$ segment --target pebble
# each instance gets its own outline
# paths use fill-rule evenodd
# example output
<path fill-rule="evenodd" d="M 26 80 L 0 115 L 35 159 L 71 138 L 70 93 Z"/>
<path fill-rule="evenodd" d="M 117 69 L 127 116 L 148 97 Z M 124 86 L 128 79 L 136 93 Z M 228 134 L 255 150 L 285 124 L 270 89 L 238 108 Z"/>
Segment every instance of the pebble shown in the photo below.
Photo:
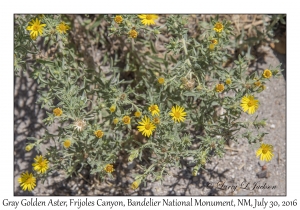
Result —
<path fill-rule="evenodd" d="M 131 161 L 133 162 L 128 162 L 127 167 L 128 170 L 131 170 L 135 167 L 136 163 L 135 161 Z"/>

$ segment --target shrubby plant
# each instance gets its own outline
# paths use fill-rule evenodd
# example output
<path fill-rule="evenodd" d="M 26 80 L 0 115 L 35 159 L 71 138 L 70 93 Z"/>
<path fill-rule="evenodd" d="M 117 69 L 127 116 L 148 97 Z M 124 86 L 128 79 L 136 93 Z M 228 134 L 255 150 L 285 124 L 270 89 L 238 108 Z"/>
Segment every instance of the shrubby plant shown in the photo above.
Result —
<path fill-rule="evenodd" d="M 92 22 L 88 20 L 82 23 L 87 33 L 95 34 L 95 42 L 104 43 L 105 35 L 119 40 L 123 49 L 120 57 L 110 55 L 108 51 L 101 60 L 102 65 L 92 68 L 84 62 L 84 57 L 76 47 L 71 37 L 75 30 L 67 15 L 15 15 L 15 35 L 14 67 L 16 76 L 22 70 L 28 69 L 30 76 L 38 82 L 40 96 L 37 103 L 47 111 L 47 116 L 43 121 L 45 125 L 56 124 L 58 128 L 56 133 L 46 132 L 41 138 L 29 137 L 25 151 L 35 149 L 40 154 L 34 160 L 32 172 L 22 172 L 19 182 L 23 190 L 33 190 L 36 185 L 36 179 L 43 180 L 53 172 L 63 169 L 68 176 L 75 175 L 84 168 L 89 169 L 91 174 L 95 174 L 101 179 L 114 177 L 114 173 L 118 173 L 119 155 L 127 158 L 126 162 L 138 161 L 143 173 L 135 175 L 131 188 L 136 189 L 147 179 L 154 181 L 163 179 L 170 167 L 180 167 L 181 160 L 191 157 L 193 166 L 192 173 L 196 177 L 199 170 L 214 156 L 223 156 L 224 146 L 229 140 L 238 142 L 243 138 L 247 138 L 250 144 L 257 144 L 258 149 L 256 155 L 262 160 L 271 161 L 273 154 L 273 146 L 263 143 L 264 128 L 267 119 L 259 120 L 256 112 L 259 108 L 259 101 L 257 97 L 265 88 L 266 81 L 279 74 L 280 67 L 266 69 L 262 74 L 248 72 L 248 61 L 240 55 L 231 68 L 224 65 L 231 57 L 227 49 L 234 34 L 230 23 L 217 17 L 201 23 L 201 36 L 194 38 L 189 35 L 188 24 L 188 15 L 154 15 L 149 14 L 135 15 L 100 15 Z M 169 37 L 163 52 L 157 52 L 155 42 L 161 34 Z M 103 22 L 107 25 L 107 32 L 94 33 Z M 41 149 L 48 140 L 53 142 L 52 146 L 46 145 L 47 153 L 41 154 Z M 252 116 L 246 123 L 240 119 L 244 112 Z M 25 62 L 28 55 L 34 59 L 33 63 Z M 105 72 L 102 66 L 109 65 L 109 71 Z M 46 57 L 42 50 L 49 52 Z M 164 20 L 158 25 L 158 19 Z"/>

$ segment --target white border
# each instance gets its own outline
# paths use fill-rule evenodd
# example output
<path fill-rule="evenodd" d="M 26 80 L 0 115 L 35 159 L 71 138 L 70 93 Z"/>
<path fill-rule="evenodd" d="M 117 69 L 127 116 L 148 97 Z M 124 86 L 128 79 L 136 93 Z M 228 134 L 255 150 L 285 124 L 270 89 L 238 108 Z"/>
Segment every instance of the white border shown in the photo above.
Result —
<path fill-rule="evenodd" d="M 1 101 L 1 117 L 0 121 L 1 135 L 0 159 L 1 170 L 0 205 L 2 210 L 2 202 L 4 198 L 11 200 L 21 200 L 25 197 L 14 197 L 13 194 L 13 131 L 13 109 L 14 105 L 13 90 L 13 13 L 87 13 L 91 14 L 96 13 L 177 13 L 185 14 L 190 13 L 204 13 L 208 14 L 213 13 L 235 13 L 239 14 L 258 13 L 287 13 L 287 63 L 288 70 L 287 73 L 287 165 L 287 197 L 266 197 L 265 200 L 287 201 L 296 199 L 300 202 L 298 177 L 300 172 L 298 163 L 299 145 L 299 135 L 296 130 L 299 130 L 299 101 L 297 100 L 299 95 L 299 76 L 300 68 L 297 62 L 299 59 L 299 32 L 300 25 L 298 11 L 292 2 L 284 1 L 277 2 L 273 0 L 262 1 L 254 0 L 244 2 L 239 0 L 229 1 L 220 0 L 208 1 L 194 1 L 190 0 L 180 1 L 143 0 L 138 1 L 134 0 L 88 1 L 61 1 L 56 0 L 46 1 L 19 0 L 7 2 L 2 0 L 0 8 L 1 10 L 1 29 L 0 37 L 1 47 L 0 86 L 2 100 Z M 263 197 L 219 197 L 192 197 L 205 200 L 226 200 L 242 198 L 251 199 L 260 199 Z M 102 199 L 109 200 L 125 200 L 130 197 L 102 197 Z M 172 199 L 185 200 L 190 197 L 171 197 Z M 41 200 L 48 200 L 51 198 L 45 197 L 37 197 Z M 88 197 L 89 200 L 95 200 L 100 199 L 97 197 Z M 65 197 L 56 197 L 59 199 L 68 200 L 71 198 Z M 165 197 L 151 197 L 157 200 L 163 199 Z M 137 200 L 143 197 L 131 197 Z M 179 209 L 183 207 L 167 207 Z M 76 197 L 75 198 L 83 199 L 86 197 Z M 41 207 L 27 207 L 36 209 Z M 92 209 L 83 207 L 79 209 Z M 42 207 L 49 209 L 54 207 Z M 69 209 L 77 209 L 75 206 Z M 207 209 L 219 209 L 219 207 Z"/>

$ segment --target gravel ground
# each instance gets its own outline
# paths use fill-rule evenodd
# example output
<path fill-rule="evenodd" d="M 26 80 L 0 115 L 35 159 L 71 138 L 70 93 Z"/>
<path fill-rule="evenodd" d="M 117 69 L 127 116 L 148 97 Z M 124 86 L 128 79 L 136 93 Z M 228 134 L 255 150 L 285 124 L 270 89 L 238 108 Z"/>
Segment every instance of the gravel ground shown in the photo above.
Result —
<path fill-rule="evenodd" d="M 117 168 L 118 174 L 115 180 L 108 180 L 101 183 L 86 171 L 82 171 L 80 177 L 66 178 L 63 171 L 58 171 L 46 180 L 44 184 L 38 182 L 34 191 L 30 192 L 23 192 L 19 186 L 17 179 L 23 171 L 29 168 L 29 165 L 36 154 L 34 151 L 25 153 L 26 137 L 32 136 L 37 137 L 41 136 L 45 130 L 42 120 L 46 113 L 35 104 L 38 98 L 37 89 L 37 84 L 24 73 L 21 77 L 15 78 L 14 101 L 14 192 L 15 195 L 286 195 L 286 80 L 281 74 L 280 78 L 272 79 L 266 84 L 267 88 L 257 96 L 261 104 L 258 110 L 259 117 L 268 119 L 266 130 L 269 134 L 265 136 L 264 142 L 274 144 L 275 155 L 271 162 L 267 164 L 267 169 L 262 172 L 262 163 L 255 156 L 256 147 L 250 146 L 246 140 L 241 140 L 239 144 L 234 143 L 229 145 L 223 158 L 213 158 L 206 166 L 206 170 L 202 170 L 198 176 L 194 177 L 191 174 L 191 168 L 187 165 L 180 169 L 173 168 L 169 170 L 170 176 L 166 176 L 163 182 L 148 183 L 146 187 L 142 185 L 136 192 L 128 188 L 133 181 L 131 172 L 138 168 L 135 163 L 129 164 L 122 164 Z M 265 46 L 260 49 L 266 53 L 264 57 L 259 58 L 255 64 L 251 69 L 261 72 L 270 65 L 274 67 L 282 62 L 282 68 L 286 68 L 286 56 L 275 52 L 270 48 Z M 262 189 L 253 189 L 254 185 L 259 186 L 271 186 L 276 188 Z M 243 189 L 242 185 L 246 186 L 248 182 L 249 189 Z M 244 119 L 247 120 L 248 115 L 244 115 Z M 54 126 L 49 130 L 55 130 Z"/>

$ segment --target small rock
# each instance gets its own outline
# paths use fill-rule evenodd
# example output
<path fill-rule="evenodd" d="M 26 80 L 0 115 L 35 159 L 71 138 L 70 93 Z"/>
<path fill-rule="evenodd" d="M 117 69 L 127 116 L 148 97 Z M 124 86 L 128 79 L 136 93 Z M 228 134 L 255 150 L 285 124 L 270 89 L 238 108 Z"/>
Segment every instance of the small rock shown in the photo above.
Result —
<path fill-rule="evenodd" d="M 270 172 L 267 170 L 263 170 L 265 171 L 261 171 L 256 174 L 258 178 L 269 178 L 270 176 Z"/>
<path fill-rule="evenodd" d="M 135 166 L 136 165 L 135 161 L 131 162 L 128 162 L 127 164 L 127 168 L 128 170 L 132 170 Z"/>
<path fill-rule="evenodd" d="M 196 176 L 193 177 L 193 182 L 196 182 L 200 179 Z"/>

